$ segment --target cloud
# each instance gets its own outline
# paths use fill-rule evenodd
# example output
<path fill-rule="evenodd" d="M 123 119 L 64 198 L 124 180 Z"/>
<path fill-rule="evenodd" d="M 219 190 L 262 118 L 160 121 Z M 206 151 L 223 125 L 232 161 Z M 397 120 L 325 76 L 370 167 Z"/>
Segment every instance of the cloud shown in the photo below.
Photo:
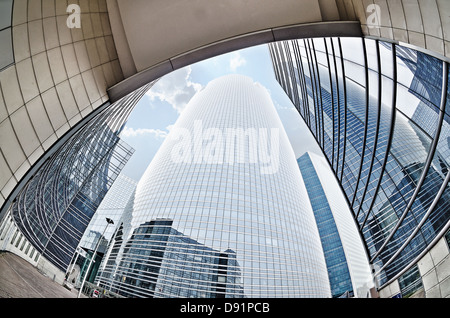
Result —
<path fill-rule="evenodd" d="M 290 111 L 292 110 L 296 111 L 296 110 L 293 106 L 293 105 L 284 106 L 280 105 L 278 101 L 274 100 L 273 101 L 274 105 L 277 110 L 286 110 Z"/>
<path fill-rule="evenodd" d="M 236 71 L 237 69 L 238 68 L 246 64 L 246 60 L 237 52 L 236 52 L 231 56 L 233 56 L 230 60 L 230 67 L 232 71 Z"/>
<path fill-rule="evenodd" d="M 174 126 L 172 123 L 170 126 L 169 124 L 166 128 L 170 133 L 171 130 Z"/>
<path fill-rule="evenodd" d="M 203 88 L 201 84 L 192 82 L 190 77 L 191 71 L 191 67 L 189 66 L 173 72 L 161 78 L 146 94 L 148 96 L 153 100 L 157 98 L 168 103 L 176 110 L 180 113 L 195 94 Z"/>
<path fill-rule="evenodd" d="M 149 135 L 153 136 L 158 139 L 159 138 L 160 138 L 164 139 L 168 134 L 168 132 L 163 130 L 157 129 L 144 129 L 140 128 L 138 129 L 134 129 L 130 127 L 125 127 L 122 132 L 121 135 L 123 137 L 134 137 L 144 135 Z"/>

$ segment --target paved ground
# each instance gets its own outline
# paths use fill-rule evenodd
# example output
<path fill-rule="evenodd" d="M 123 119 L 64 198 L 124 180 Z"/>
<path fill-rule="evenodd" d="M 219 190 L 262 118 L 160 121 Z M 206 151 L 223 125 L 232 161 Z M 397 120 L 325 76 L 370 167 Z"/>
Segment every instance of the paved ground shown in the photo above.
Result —
<path fill-rule="evenodd" d="M 77 290 L 73 289 L 70 291 L 64 287 L 55 282 L 50 278 L 43 275 L 33 266 L 18 256 L 8 252 L 0 252 L 0 298 L 77 298 Z"/>

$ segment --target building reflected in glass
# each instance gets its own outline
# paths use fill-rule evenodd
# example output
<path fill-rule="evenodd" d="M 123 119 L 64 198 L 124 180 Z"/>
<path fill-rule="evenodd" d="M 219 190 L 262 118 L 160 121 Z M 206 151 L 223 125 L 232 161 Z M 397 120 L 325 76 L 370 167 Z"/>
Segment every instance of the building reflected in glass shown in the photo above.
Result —
<path fill-rule="evenodd" d="M 94 282 L 99 266 L 110 242 L 115 232 L 115 227 L 119 224 L 128 201 L 133 194 L 137 184 L 136 181 L 122 174 L 120 174 L 116 179 L 94 214 L 81 240 L 75 256 L 70 267 L 69 280 L 75 283 L 79 283 L 86 274 L 87 267 L 98 242 L 98 245 L 95 261 L 92 265 L 87 277 L 87 281 Z M 106 218 L 111 219 L 114 223 L 105 230 L 106 223 Z"/>
<path fill-rule="evenodd" d="M 366 38 L 319 38 L 281 42 L 270 44 L 270 50 L 277 79 L 294 104 L 315 137 L 342 188 L 364 241 L 380 289 L 394 281 L 413 267 L 430 244 L 444 235 L 450 219 L 450 190 L 448 169 L 450 165 L 450 104 L 448 63 L 437 58 L 407 47 Z"/>
<path fill-rule="evenodd" d="M 41 255 L 57 269 L 58 274 L 67 272 L 86 229 L 105 196 L 122 169 L 135 150 L 122 141 L 119 136 L 130 113 L 142 96 L 154 83 L 150 83 L 113 104 L 106 104 L 93 113 L 92 119 L 67 138 L 62 138 L 63 144 L 48 159 L 24 186 L 11 206 L 9 212 L 17 227 L 17 232 L 21 232 L 26 239 L 37 251 Z"/>
<path fill-rule="evenodd" d="M 230 75 L 212 81 L 190 101 L 139 182 L 134 195 L 131 199 L 109 249 L 109 256 L 101 266 L 101 272 L 97 280 L 100 286 L 117 294 L 130 297 L 331 297 L 326 266 L 316 224 L 294 153 L 268 92 L 262 86 L 243 76 Z"/>
<path fill-rule="evenodd" d="M 168 219 L 158 219 L 141 224 L 139 228 L 135 229 L 130 239 L 131 243 L 124 249 L 124 253 L 135 257 L 121 258 L 112 278 L 108 273 L 114 263 L 116 255 L 111 256 L 102 275 L 98 280 L 105 288 L 110 279 L 109 290 L 125 297 L 167 297 L 220 298 L 229 295 L 236 297 L 243 297 L 243 290 L 241 283 L 240 267 L 236 260 L 235 252 L 230 249 L 222 252 L 211 249 L 179 232 L 172 227 L 173 221 Z M 120 236 L 115 239 L 120 240 Z"/>

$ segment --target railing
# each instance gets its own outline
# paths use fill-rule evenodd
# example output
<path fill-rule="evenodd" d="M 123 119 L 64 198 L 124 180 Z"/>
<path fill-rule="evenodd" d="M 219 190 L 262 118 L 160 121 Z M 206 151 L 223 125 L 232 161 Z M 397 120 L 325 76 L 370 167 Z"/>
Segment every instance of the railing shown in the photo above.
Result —
<path fill-rule="evenodd" d="M 125 298 L 122 296 L 117 294 L 110 291 L 106 289 L 89 282 L 85 282 L 84 287 L 83 285 L 82 293 L 90 298 Z"/>

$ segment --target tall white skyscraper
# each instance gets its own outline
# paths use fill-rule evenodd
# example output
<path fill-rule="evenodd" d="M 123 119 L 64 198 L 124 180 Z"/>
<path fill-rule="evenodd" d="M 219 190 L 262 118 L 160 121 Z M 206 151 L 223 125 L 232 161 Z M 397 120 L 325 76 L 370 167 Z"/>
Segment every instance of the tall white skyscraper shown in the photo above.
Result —
<path fill-rule="evenodd" d="M 101 286 L 128 297 L 331 297 L 330 289 L 325 262 L 317 227 L 293 150 L 267 90 L 249 78 L 239 75 L 229 75 L 212 81 L 190 101 L 141 179 L 111 246 L 111 250 L 103 270 L 97 280 Z"/>

